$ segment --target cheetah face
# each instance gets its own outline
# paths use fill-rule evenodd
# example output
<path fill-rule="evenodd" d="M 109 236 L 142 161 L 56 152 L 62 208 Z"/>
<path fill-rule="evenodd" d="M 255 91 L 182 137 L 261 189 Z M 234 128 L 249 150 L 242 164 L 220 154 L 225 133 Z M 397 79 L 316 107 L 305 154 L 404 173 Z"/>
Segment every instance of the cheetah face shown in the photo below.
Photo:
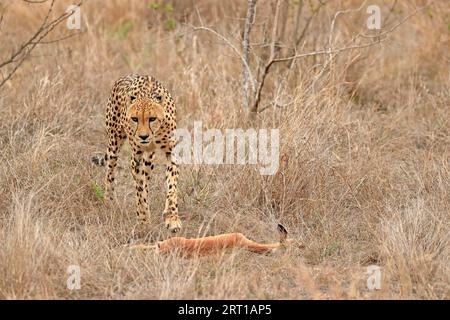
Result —
<path fill-rule="evenodd" d="M 159 102 L 148 98 L 134 98 L 132 97 L 130 106 L 127 115 L 127 120 L 129 128 L 129 136 L 133 138 L 135 142 L 139 145 L 145 146 L 151 143 L 161 127 L 164 119 L 164 108 Z"/>

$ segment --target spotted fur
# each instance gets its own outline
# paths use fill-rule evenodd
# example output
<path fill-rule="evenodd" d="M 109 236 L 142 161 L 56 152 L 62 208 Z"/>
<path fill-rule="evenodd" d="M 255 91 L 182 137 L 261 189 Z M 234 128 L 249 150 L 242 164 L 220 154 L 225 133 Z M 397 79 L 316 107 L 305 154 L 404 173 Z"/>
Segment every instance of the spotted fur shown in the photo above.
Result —
<path fill-rule="evenodd" d="M 168 90 L 160 84 L 157 80 L 150 76 L 128 75 L 117 80 L 112 88 L 106 110 L 106 126 L 108 138 L 108 147 L 106 155 L 102 157 L 93 157 L 92 161 L 97 164 L 107 166 L 106 185 L 105 189 L 107 198 L 112 199 L 114 190 L 115 170 L 120 149 L 127 137 L 131 148 L 132 153 L 131 162 L 131 170 L 135 182 L 137 217 L 140 224 L 146 224 L 148 220 L 148 190 L 150 182 L 150 174 L 154 168 L 155 153 L 158 148 L 164 152 L 167 163 L 165 175 L 166 179 L 166 198 L 164 211 L 165 225 L 171 232 L 178 232 L 182 226 L 178 215 L 177 192 L 178 169 L 174 160 L 173 150 L 175 146 L 174 133 L 176 126 L 176 111 L 174 102 Z"/>

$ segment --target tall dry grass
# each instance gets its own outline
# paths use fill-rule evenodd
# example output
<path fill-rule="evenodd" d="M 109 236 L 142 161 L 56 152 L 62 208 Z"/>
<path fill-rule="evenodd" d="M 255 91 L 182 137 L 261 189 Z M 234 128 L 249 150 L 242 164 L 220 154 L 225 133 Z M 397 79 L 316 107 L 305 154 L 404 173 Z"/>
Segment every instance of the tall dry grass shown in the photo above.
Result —
<path fill-rule="evenodd" d="M 173 1 L 173 13 L 157 14 L 140 1 L 90 1 L 82 6 L 82 35 L 52 45 L 41 45 L 0 92 L 0 297 L 5 299 L 78 298 L 127 299 L 145 298 L 156 299 L 205 298 L 232 299 L 440 299 L 449 298 L 450 144 L 449 11 L 446 1 L 437 1 L 402 25 L 382 45 L 340 54 L 325 75 L 312 86 L 324 57 L 313 57 L 297 61 L 293 72 L 287 73 L 284 65 L 275 66 L 268 78 L 262 101 L 268 104 L 281 81 L 286 84 L 280 98 L 294 101 L 285 108 L 269 108 L 250 121 L 240 107 L 240 61 L 226 45 L 208 33 L 192 32 L 189 25 L 199 25 L 199 17 L 238 44 L 245 10 L 245 1 L 197 1 L 198 14 L 189 1 Z M 234 166 L 182 165 L 179 186 L 180 210 L 184 220 L 183 236 L 238 232 L 258 241 L 276 240 L 275 223 L 284 223 L 294 239 L 306 246 L 262 257 L 238 251 L 215 258 L 181 260 L 173 256 L 163 257 L 128 251 L 124 246 L 135 224 L 133 185 L 128 166 L 129 150 L 125 147 L 120 160 L 116 202 L 107 205 L 97 198 L 93 185 L 103 183 L 104 170 L 88 163 L 91 154 L 105 150 L 104 113 L 108 90 L 119 76 L 131 73 L 153 74 L 172 91 L 177 103 L 179 127 L 192 128 L 194 121 L 202 121 L 205 128 L 280 128 L 280 168 L 274 176 L 260 176 L 257 166 Z M 45 14 L 46 5 L 31 5 L 18 1 L 8 1 L 1 8 L 6 12 L 1 31 L 0 60 L 29 36 Z M 312 22 L 303 48 L 305 52 L 317 49 L 327 39 L 331 20 L 337 10 L 359 7 L 360 1 L 330 1 Z M 151 189 L 152 239 L 167 237 L 161 219 L 164 197 L 163 167 L 157 169 Z M 338 21 L 335 38 L 338 44 L 362 29 L 367 16 L 364 11 L 344 15 Z M 375 264 L 382 268 L 381 290 L 368 291 L 366 267 Z M 66 287 L 68 265 L 81 266 L 81 290 L 70 291 Z M 425 1 L 401 1 L 389 19 L 399 21 Z M 271 15 L 267 1 L 257 11 L 262 22 Z M 58 1 L 55 11 L 60 13 L 70 1 Z M 386 13 L 388 2 L 376 1 Z M 53 36 L 67 32 L 61 27 Z M 166 24 L 172 18 L 177 24 Z"/>

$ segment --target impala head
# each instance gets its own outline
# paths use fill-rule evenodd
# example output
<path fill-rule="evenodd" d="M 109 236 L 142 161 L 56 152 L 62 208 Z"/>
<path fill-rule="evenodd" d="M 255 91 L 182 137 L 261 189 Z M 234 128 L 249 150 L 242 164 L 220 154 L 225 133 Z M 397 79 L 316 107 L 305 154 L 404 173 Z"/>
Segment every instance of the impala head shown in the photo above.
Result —
<path fill-rule="evenodd" d="M 164 117 L 164 109 L 161 103 L 161 99 L 159 97 L 155 98 L 137 98 L 132 96 L 130 106 L 128 110 L 127 117 L 130 135 L 136 143 L 143 146 L 147 145 L 153 141 L 153 139 L 161 127 Z"/>

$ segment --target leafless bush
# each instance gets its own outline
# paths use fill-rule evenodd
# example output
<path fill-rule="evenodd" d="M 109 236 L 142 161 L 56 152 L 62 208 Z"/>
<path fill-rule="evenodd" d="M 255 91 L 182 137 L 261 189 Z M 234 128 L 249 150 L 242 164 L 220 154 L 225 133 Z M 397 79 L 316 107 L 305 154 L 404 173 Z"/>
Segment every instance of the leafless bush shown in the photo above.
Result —
<path fill-rule="evenodd" d="M 330 27 L 336 12 L 360 8 L 361 1 L 299 1 L 280 4 L 275 59 L 322 52 L 272 64 L 264 82 L 256 118 L 248 122 L 242 104 L 242 44 L 247 2 L 241 1 L 176 1 L 172 2 L 176 20 L 180 10 L 189 15 L 172 30 L 156 25 L 149 31 L 147 2 L 137 1 L 88 1 L 83 4 L 82 18 L 85 29 L 78 37 L 39 47 L 0 90 L 0 297 L 14 299 L 58 298 L 63 299 L 207 298 L 260 299 L 449 299 L 449 256 L 450 170 L 449 166 L 450 120 L 447 113 L 450 100 L 447 3 L 439 0 L 403 21 L 426 3 L 421 0 L 395 2 L 379 1 L 385 20 L 384 33 L 400 23 L 383 41 L 371 47 L 336 51 L 373 40 L 361 37 L 361 43 L 348 43 L 360 32 L 366 9 L 337 15 L 330 44 Z M 115 79 L 130 73 L 152 74 L 173 91 L 178 109 L 178 127 L 191 129 L 194 121 L 201 120 L 205 128 L 279 128 L 280 137 L 280 164 L 276 174 L 262 177 L 253 165 L 180 165 L 180 213 L 184 215 L 183 236 L 190 237 L 240 231 L 252 240 L 264 242 L 276 241 L 275 223 L 283 223 L 296 241 L 306 246 L 275 255 L 259 256 L 237 251 L 215 258 L 184 260 L 174 256 L 160 257 L 132 252 L 125 248 L 135 224 L 132 181 L 128 169 L 128 148 L 119 162 L 117 201 L 108 205 L 99 199 L 96 187 L 103 181 L 104 171 L 88 163 L 91 154 L 105 149 L 104 112 L 109 89 Z M 12 1 L 1 24 L 2 54 L 7 54 L 37 30 L 48 11 L 46 5 Z M 248 88 L 252 99 L 270 56 L 274 10 L 270 11 L 270 1 L 259 1 L 251 31 L 249 59 L 256 89 Z M 153 239 L 167 238 L 159 219 L 164 197 L 162 175 L 156 174 L 150 191 L 152 219 L 149 231 Z M 367 289 L 367 266 L 378 265 L 383 276 L 380 290 Z M 66 285 L 68 265 L 81 267 L 81 290 L 69 290 Z M 211 29 L 222 37 L 192 30 L 192 26 Z M 44 42 L 65 36 L 55 28 Z M 129 20 L 132 28 L 123 33 L 118 27 Z M 55 1 L 55 12 L 72 1 Z"/>

